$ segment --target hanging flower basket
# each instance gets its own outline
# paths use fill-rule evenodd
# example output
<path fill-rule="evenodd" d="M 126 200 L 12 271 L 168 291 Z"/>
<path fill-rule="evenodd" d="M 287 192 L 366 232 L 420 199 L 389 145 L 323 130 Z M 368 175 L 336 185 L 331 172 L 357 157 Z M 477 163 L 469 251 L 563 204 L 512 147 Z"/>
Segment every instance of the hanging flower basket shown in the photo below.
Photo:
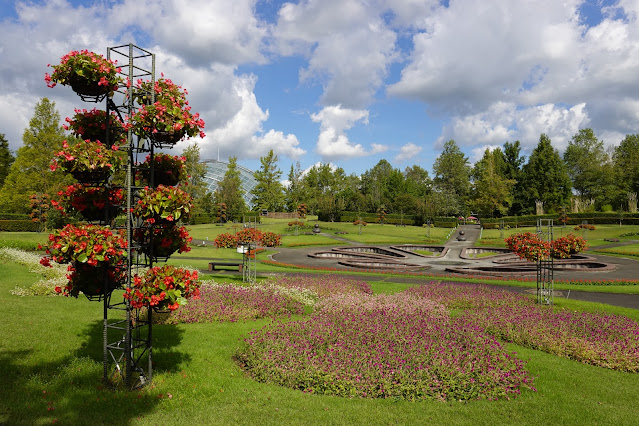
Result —
<path fill-rule="evenodd" d="M 66 85 L 70 86 L 77 94 L 88 96 L 99 96 L 113 93 L 123 82 L 122 78 L 117 74 L 122 70 L 116 66 L 116 62 L 106 59 L 101 55 L 85 50 L 80 51 L 72 51 L 62 57 L 59 65 L 51 66 L 54 70 L 52 74 L 45 74 L 45 80 L 48 87 L 54 87 L 58 84 Z"/>
<path fill-rule="evenodd" d="M 58 192 L 57 199 L 51 201 L 51 204 L 65 215 L 72 214 L 77 211 L 88 221 L 108 221 L 116 216 L 122 211 L 122 207 L 124 203 L 124 193 L 122 189 L 109 189 L 102 186 L 94 187 L 78 184 L 68 186 L 64 191 Z"/>
<path fill-rule="evenodd" d="M 51 261 L 62 264 L 71 263 L 68 276 L 69 282 L 64 288 L 57 287 L 56 291 L 67 296 L 77 297 L 79 292 L 86 292 L 87 296 L 98 296 L 106 294 L 121 285 L 125 276 L 124 259 L 126 254 L 127 242 L 126 238 L 106 227 L 95 225 L 84 225 L 78 226 L 68 225 L 50 235 L 48 243 L 40 248 L 45 250 L 46 255 L 39 262 L 44 266 L 51 266 Z"/>
<path fill-rule="evenodd" d="M 186 91 L 168 79 L 161 79 L 156 81 L 152 89 L 151 83 L 139 80 L 133 90 L 133 96 L 135 101 L 142 105 L 133 116 L 131 121 L 133 133 L 141 137 L 150 139 L 159 144 L 169 145 L 174 144 L 185 137 L 205 136 L 202 130 L 205 122 L 200 118 L 198 113 L 192 113 L 186 97 Z"/>
<path fill-rule="evenodd" d="M 153 161 L 149 155 L 141 166 L 142 176 L 147 182 L 151 182 L 150 175 L 150 171 L 153 167 L 153 186 L 163 185 L 168 186 L 175 186 L 180 182 L 185 180 L 186 174 L 185 157 L 172 156 L 167 154 L 154 154 Z"/>
<path fill-rule="evenodd" d="M 174 223 L 180 220 L 184 221 L 188 221 L 193 207 L 191 195 L 177 187 L 160 185 L 156 188 L 146 187 L 140 191 L 138 203 L 133 210 L 133 214 L 151 224 L 167 224 Z"/>
<path fill-rule="evenodd" d="M 67 124 L 63 125 L 64 129 L 70 131 L 79 138 L 95 142 L 100 141 L 104 143 L 108 142 L 111 145 L 121 145 L 125 142 L 124 125 L 113 111 L 108 117 L 106 111 L 95 109 L 90 110 L 81 109 L 76 109 L 73 118 L 67 117 L 65 120 Z M 109 132 L 107 141 L 107 129 Z"/>
<path fill-rule="evenodd" d="M 81 183 L 93 183 L 105 181 L 117 170 L 119 170 L 124 161 L 124 152 L 119 150 L 118 145 L 113 145 L 109 147 L 100 142 L 80 141 L 72 145 L 65 140 L 63 143 L 63 150 L 55 154 L 51 168 L 54 171 L 58 169 L 70 173 Z"/>
<path fill-rule="evenodd" d="M 198 298 L 200 293 L 199 290 L 198 275 L 197 271 L 191 271 L 169 265 L 165 265 L 161 267 L 154 267 L 150 269 L 141 277 L 136 275 L 134 278 L 132 288 L 128 288 L 124 294 L 124 298 L 130 300 L 131 306 L 137 309 L 145 307 L 150 307 L 159 310 L 165 310 L 174 311 L 180 306 L 186 304 L 189 298 Z"/>
<path fill-rule="evenodd" d="M 90 301 L 99 301 L 105 296 L 109 295 L 114 290 L 123 287 L 126 281 L 126 277 L 124 265 L 113 266 L 106 264 L 101 264 L 98 266 L 93 266 L 83 263 L 73 262 L 68 268 L 67 280 L 69 280 L 67 285 L 63 288 L 57 287 L 56 291 L 67 296 L 77 297 L 80 292 L 84 294 Z"/>
<path fill-rule="evenodd" d="M 141 245 L 140 252 L 154 259 L 163 258 L 167 258 L 176 252 L 181 253 L 189 252 L 191 249 L 188 245 L 192 240 L 185 227 L 169 226 L 164 227 L 142 228 L 135 230 L 133 236 L 135 241 Z"/>

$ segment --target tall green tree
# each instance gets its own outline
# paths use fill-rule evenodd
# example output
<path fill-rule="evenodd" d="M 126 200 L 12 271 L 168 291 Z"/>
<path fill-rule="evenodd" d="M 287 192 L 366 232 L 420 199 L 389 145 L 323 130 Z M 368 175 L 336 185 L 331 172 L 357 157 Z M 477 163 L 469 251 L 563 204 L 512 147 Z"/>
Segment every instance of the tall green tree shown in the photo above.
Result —
<path fill-rule="evenodd" d="M 323 163 L 314 166 L 303 176 L 302 181 L 309 211 L 319 215 L 328 220 L 335 220 L 344 209 L 345 205 L 345 193 L 347 180 L 346 175 L 343 169 L 339 167 L 335 168 L 327 163 Z"/>
<path fill-rule="evenodd" d="M 230 220 L 236 220 L 241 219 L 242 214 L 246 212 L 247 208 L 243 197 L 244 193 L 241 187 L 241 182 L 239 170 L 237 168 L 237 157 L 230 157 L 228 167 L 222 180 L 218 183 L 218 187 L 214 194 L 214 200 L 216 204 L 222 203 L 226 203 L 227 211 L 227 218 Z"/>
<path fill-rule="evenodd" d="M 193 199 L 194 209 L 194 214 L 203 213 L 212 213 L 212 204 L 211 200 L 212 194 L 209 193 L 205 180 L 207 169 L 206 164 L 201 162 L 200 147 L 197 142 L 190 144 L 183 150 L 182 154 L 185 159 L 185 164 L 188 182 L 184 189 L 190 194 Z"/>
<path fill-rule="evenodd" d="M 422 198 L 431 191 L 432 181 L 427 170 L 424 169 L 418 165 L 414 165 L 410 167 L 407 167 L 404 171 L 404 175 L 406 182 L 406 192 L 418 198 Z"/>
<path fill-rule="evenodd" d="M 597 139 L 591 128 L 582 129 L 573 136 L 564 153 L 564 160 L 566 164 L 568 173 L 572 181 L 573 188 L 582 199 L 595 199 L 597 209 L 611 202 L 613 197 L 613 181 L 611 160 L 604 148 L 603 142 Z"/>
<path fill-rule="evenodd" d="M 503 152 L 504 162 L 503 177 L 506 179 L 515 181 L 512 190 L 513 200 L 509 212 L 510 215 L 517 215 L 522 213 L 522 211 L 526 206 L 526 196 L 523 188 L 522 173 L 522 168 L 525 163 L 525 157 L 521 153 L 521 145 L 519 141 L 513 142 L 515 143 L 505 142 Z"/>
<path fill-rule="evenodd" d="M 503 154 L 499 148 L 493 151 L 486 149 L 483 158 L 477 162 L 473 171 L 474 181 L 473 195 L 470 204 L 471 208 L 483 217 L 489 217 L 502 216 L 506 214 L 513 200 L 512 187 L 516 184 L 514 180 L 506 179 L 503 175 L 504 169 Z"/>
<path fill-rule="evenodd" d="M 55 107 L 55 103 L 43 97 L 35 106 L 34 114 L 23 134 L 22 140 L 23 144 L 19 149 L 0 192 L 0 209 L 10 212 L 23 213 L 29 213 L 29 195 L 34 194 L 44 194 L 55 195 L 64 185 L 69 184 L 72 180 L 69 176 L 65 176 L 61 171 L 51 171 L 50 166 L 54 154 L 62 149 L 62 143 L 65 138 L 64 131 L 60 124 L 60 116 Z"/>
<path fill-rule="evenodd" d="M 556 210 L 565 206 L 569 206 L 570 201 L 572 184 L 565 164 L 558 151 L 552 147 L 550 138 L 546 134 L 541 134 L 539 143 L 532 152 L 527 163 L 523 167 L 523 190 L 526 195 L 526 207 L 523 212 L 534 213 L 535 209 L 535 202 L 538 200 L 543 202 L 545 211 Z"/>
<path fill-rule="evenodd" d="M 628 135 L 621 141 L 620 145 L 615 148 L 613 154 L 613 160 L 614 176 L 617 188 L 618 196 L 617 202 L 625 204 L 627 201 L 627 192 L 639 193 L 639 134 Z"/>
<path fill-rule="evenodd" d="M 4 134 L 0 133 L 0 188 L 2 187 L 9 172 L 11 166 L 15 160 L 15 158 L 12 154 L 9 148 L 9 143 L 5 138 Z"/>
<path fill-rule="evenodd" d="M 439 191 L 455 197 L 454 203 L 460 206 L 464 206 L 471 192 L 471 167 L 466 156 L 462 152 L 453 139 L 445 143 L 443 151 L 436 160 L 433 166 L 434 177 L 433 182 Z"/>
<path fill-rule="evenodd" d="M 289 212 L 295 212 L 300 204 L 305 202 L 305 198 L 302 177 L 302 172 L 299 160 L 294 166 L 292 163 L 289 173 L 287 177 L 288 185 L 285 189 L 285 200 L 286 210 Z"/>
<path fill-rule="evenodd" d="M 282 173 L 277 166 L 278 158 L 271 149 L 268 154 L 260 159 L 261 165 L 260 169 L 253 174 L 258 183 L 253 191 L 255 198 L 255 206 L 260 209 L 265 209 L 269 211 L 282 211 L 284 207 L 284 188 L 280 180 Z"/>

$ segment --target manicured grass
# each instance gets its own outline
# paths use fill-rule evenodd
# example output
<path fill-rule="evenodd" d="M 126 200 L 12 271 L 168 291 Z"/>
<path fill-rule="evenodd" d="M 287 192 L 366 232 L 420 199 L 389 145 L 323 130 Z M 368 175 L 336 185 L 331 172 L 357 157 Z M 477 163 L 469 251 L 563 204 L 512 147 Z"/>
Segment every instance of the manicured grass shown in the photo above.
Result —
<path fill-rule="evenodd" d="M 102 374 L 102 305 L 82 298 L 74 299 L 59 297 L 16 297 L 9 293 L 19 279 L 21 286 L 38 278 L 21 267 L 3 262 L 0 266 L 0 304 L 4 307 L 0 325 L 8 338 L 0 339 L 1 374 L 4 379 L 0 388 L 0 424 L 39 424 L 57 422 L 64 424 L 389 424 L 529 424 L 552 418 L 552 424 L 631 424 L 639 417 L 637 375 L 595 367 L 514 345 L 506 345 L 528 363 L 526 367 L 535 378 L 536 392 L 527 391 L 514 400 L 484 401 L 465 403 L 411 402 L 390 400 L 350 399 L 307 394 L 273 385 L 258 383 L 247 377 L 232 360 L 241 339 L 250 332 L 267 324 L 269 320 L 250 322 L 154 326 L 154 383 L 138 392 L 112 391 L 103 388 L 100 381 Z M 561 299 L 572 309 L 600 309 L 623 314 L 637 311 Z M 402 290 L 406 284 L 370 282 L 375 292 Z"/>
<path fill-rule="evenodd" d="M 555 239 L 571 233 L 576 236 L 582 237 L 586 239 L 589 247 L 591 248 L 603 245 L 612 244 L 604 239 L 619 239 L 620 241 L 639 240 L 639 236 L 635 236 L 621 237 L 622 234 L 639 232 L 639 225 L 616 225 L 609 224 L 605 225 L 595 225 L 596 229 L 592 231 L 574 230 L 574 226 L 555 226 L 553 229 L 553 235 Z M 499 247 L 505 247 L 505 244 L 500 236 L 502 231 L 498 229 L 483 229 L 482 235 L 481 245 L 487 245 Z M 504 239 L 515 233 L 536 232 L 536 227 L 524 227 L 520 228 L 503 229 Z"/>

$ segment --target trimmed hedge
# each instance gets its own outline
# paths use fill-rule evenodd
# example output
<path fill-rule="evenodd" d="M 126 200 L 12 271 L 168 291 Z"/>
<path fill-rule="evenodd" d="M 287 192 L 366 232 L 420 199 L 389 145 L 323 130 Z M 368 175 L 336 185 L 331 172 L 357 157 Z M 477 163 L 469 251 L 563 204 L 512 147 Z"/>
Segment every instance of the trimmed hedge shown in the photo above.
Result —
<path fill-rule="evenodd" d="M 621 218 L 622 224 L 631 225 L 639 225 L 639 213 L 624 213 L 620 216 L 617 212 L 587 212 L 585 213 L 578 213 L 568 214 L 568 220 L 565 225 L 579 225 L 586 220 L 588 224 L 618 224 Z M 564 224 L 559 219 L 559 214 L 547 214 L 545 215 L 535 215 L 517 216 L 489 219 L 482 219 L 481 222 L 485 229 L 498 229 L 501 222 L 503 221 L 505 226 L 514 227 L 518 227 L 537 226 L 537 219 L 552 219 L 555 226 Z"/>
<path fill-rule="evenodd" d="M 36 222 L 32 222 L 31 220 L 0 220 L 0 231 L 5 232 L 38 232 L 40 223 Z"/>

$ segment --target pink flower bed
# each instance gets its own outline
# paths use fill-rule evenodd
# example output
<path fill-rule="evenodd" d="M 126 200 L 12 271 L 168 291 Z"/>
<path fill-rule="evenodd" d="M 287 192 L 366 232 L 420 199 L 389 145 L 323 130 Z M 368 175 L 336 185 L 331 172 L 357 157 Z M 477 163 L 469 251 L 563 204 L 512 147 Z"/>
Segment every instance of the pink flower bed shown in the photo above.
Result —
<path fill-rule="evenodd" d="M 166 321 L 168 323 L 199 323 L 222 322 L 235 322 L 243 320 L 251 320 L 263 318 L 283 317 L 303 313 L 303 304 L 270 288 L 260 287 L 246 287 L 229 284 L 219 285 L 203 284 L 200 288 L 200 295 L 199 299 L 189 301 L 187 305 L 172 313 Z"/>
<path fill-rule="evenodd" d="M 612 314 L 580 312 L 539 306 L 499 306 L 477 311 L 466 311 L 463 317 L 479 326 L 487 332 L 506 341 L 598 366 L 629 372 L 639 372 L 639 324 L 629 318 Z"/>
<path fill-rule="evenodd" d="M 524 363 L 506 351 L 495 338 L 486 334 L 477 326 L 460 318 L 450 318 L 441 304 L 430 301 L 421 302 L 408 293 L 389 296 L 367 296 L 344 295 L 325 300 L 308 319 L 272 325 L 251 333 L 236 356 L 240 365 L 259 381 L 270 382 L 312 393 L 351 397 L 457 400 L 510 398 L 519 394 L 522 388 L 532 389 L 532 377 L 524 370 Z"/>
<path fill-rule="evenodd" d="M 320 297 L 326 297 L 338 294 L 350 293 L 361 294 L 372 294 L 372 290 L 370 286 L 367 282 L 353 279 L 344 278 L 339 276 L 322 275 L 317 277 L 305 276 L 293 276 L 279 277 L 273 281 L 275 285 L 288 288 L 307 289 L 314 291 Z"/>

